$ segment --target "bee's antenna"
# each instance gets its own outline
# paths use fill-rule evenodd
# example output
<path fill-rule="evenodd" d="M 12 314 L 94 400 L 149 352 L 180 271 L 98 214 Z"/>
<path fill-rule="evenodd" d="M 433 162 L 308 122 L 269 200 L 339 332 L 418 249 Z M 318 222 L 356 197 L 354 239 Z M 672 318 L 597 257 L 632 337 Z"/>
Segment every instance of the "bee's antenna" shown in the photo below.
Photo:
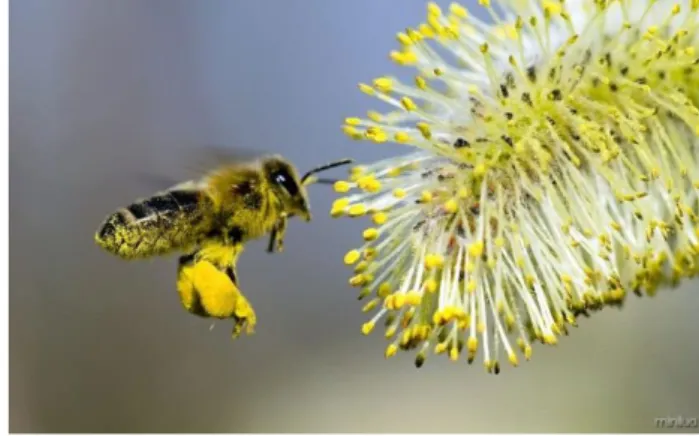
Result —
<path fill-rule="evenodd" d="M 317 173 L 344 165 L 350 164 L 354 161 L 351 159 L 344 159 L 335 161 L 312 169 L 302 176 L 301 181 L 301 185 L 309 185 L 313 183 L 330 184 L 334 183 L 334 180 L 324 179 L 319 179 L 311 176 Z"/>

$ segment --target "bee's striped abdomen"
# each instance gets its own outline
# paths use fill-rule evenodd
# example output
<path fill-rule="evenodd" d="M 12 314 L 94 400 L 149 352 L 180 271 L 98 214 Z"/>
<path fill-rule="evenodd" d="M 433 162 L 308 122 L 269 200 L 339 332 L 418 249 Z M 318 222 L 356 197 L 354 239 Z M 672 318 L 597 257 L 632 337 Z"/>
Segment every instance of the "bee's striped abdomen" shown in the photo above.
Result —
<path fill-rule="evenodd" d="M 196 190 L 174 190 L 158 194 L 148 199 L 136 202 L 117 211 L 107 218 L 95 237 L 98 244 L 106 250 L 123 258 L 130 259 L 147 257 L 166 254 L 196 244 L 207 231 L 211 224 L 208 209 L 213 206 L 211 200 L 201 192 Z"/>

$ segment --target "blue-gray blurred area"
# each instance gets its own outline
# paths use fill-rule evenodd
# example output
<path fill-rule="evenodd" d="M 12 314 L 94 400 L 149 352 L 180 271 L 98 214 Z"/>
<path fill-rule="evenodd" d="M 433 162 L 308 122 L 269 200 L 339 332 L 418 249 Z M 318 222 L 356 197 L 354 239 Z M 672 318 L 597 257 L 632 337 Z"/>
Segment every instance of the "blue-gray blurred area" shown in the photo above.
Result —
<path fill-rule="evenodd" d="M 363 338 L 359 326 L 365 320 L 341 260 L 345 251 L 360 243 L 361 221 L 332 220 L 327 213 L 334 196 L 326 186 L 312 187 L 313 223 L 292 222 L 284 254 L 266 255 L 262 241 L 250 245 L 238 265 L 242 286 L 258 312 L 259 324 L 256 335 L 231 342 L 229 322 L 211 322 L 190 315 L 181 308 L 175 289 L 175 259 L 126 263 L 101 251 L 93 242 L 94 231 L 109 212 L 159 188 L 141 180 L 142 174 L 179 174 L 203 145 L 212 144 L 282 153 L 303 169 L 348 155 L 366 161 L 404 151 L 397 145 L 350 142 L 339 130 L 343 119 L 381 106 L 358 91 L 355 84 L 396 70 L 386 56 L 396 45 L 394 33 L 424 19 L 425 2 L 414 0 L 199 0 L 14 0 L 10 6 L 10 275 L 10 429 L 16 432 L 322 432 L 654 431 L 654 417 L 699 415 L 699 351 L 696 282 L 652 299 L 631 298 L 622 312 L 611 309 L 587 319 L 555 348 L 536 346 L 533 360 L 492 377 L 479 365 L 449 362 L 442 356 L 430 358 L 421 370 L 414 369 L 411 354 L 384 361 L 382 333 Z"/>

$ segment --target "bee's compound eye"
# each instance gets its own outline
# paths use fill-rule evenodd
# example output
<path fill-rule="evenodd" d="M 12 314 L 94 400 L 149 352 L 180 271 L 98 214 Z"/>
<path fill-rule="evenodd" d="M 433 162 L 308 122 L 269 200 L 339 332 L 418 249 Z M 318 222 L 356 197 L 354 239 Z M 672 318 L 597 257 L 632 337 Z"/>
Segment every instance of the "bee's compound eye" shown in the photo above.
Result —
<path fill-rule="evenodd" d="M 290 174 L 285 171 L 281 170 L 276 172 L 272 176 L 272 178 L 276 184 L 283 187 L 291 196 L 295 196 L 299 191 L 298 186 Z"/>
<path fill-rule="evenodd" d="M 287 179 L 285 175 L 281 173 L 277 173 L 275 177 L 276 184 L 277 183 L 281 185 L 285 185 L 287 181 Z"/>

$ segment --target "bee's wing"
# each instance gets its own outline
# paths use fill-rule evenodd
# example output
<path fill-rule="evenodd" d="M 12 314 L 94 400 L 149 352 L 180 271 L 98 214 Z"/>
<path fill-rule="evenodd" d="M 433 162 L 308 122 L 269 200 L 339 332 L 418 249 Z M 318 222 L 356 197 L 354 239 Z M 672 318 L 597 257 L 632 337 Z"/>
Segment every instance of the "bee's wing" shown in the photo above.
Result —
<path fill-rule="evenodd" d="M 212 170 L 230 164 L 253 161 L 269 153 L 263 149 L 244 148 L 235 146 L 228 146 L 221 144 L 209 144 L 192 147 L 175 158 L 174 165 L 170 165 L 168 169 L 164 170 L 161 163 L 150 165 L 150 169 L 137 171 L 136 178 L 140 181 L 148 184 L 151 189 L 165 190 L 188 180 L 199 180 Z"/>

